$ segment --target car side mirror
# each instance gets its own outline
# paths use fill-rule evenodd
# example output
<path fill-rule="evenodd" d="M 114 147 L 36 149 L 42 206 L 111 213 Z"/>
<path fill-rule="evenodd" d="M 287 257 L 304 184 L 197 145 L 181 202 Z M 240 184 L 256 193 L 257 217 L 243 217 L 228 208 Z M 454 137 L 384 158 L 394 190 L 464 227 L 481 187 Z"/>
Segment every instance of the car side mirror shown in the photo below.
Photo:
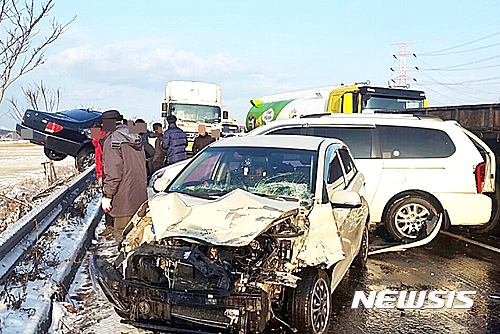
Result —
<path fill-rule="evenodd" d="M 337 191 L 333 193 L 332 197 L 330 200 L 332 208 L 352 209 L 357 208 L 361 208 L 362 204 L 360 195 L 356 192 L 347 190 L 340 190 L 342 191 Z"/>
<path fill-rule="evenodd" d="M 171 181 L 170 179 L 165 177 L 161 177 L 154 181 L 153 187 L 154 191 L 159 192 L 163 192 Z"/>

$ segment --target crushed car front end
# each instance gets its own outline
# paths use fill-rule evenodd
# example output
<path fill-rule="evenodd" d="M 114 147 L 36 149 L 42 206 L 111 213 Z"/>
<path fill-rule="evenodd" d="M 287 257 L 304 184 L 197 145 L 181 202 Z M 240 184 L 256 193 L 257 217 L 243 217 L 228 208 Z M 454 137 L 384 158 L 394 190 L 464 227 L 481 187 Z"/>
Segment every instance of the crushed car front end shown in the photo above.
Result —
<path fill-rule="evenodd" d="M 94 256 L 91 261 L 91 270 L 106 296 L 113 304 L 118 314 L 127 322 L 139 327 L 188 333 L 198 333 L 202 330 L 207 333 L 262 333 L 275 312 L 280 312 L 286 287 L 296 287 L 299 277 L 294 273 L 302 264 L 297 255 L 307 239 L 308 231 L 306 215 L 297 209 L 278 213 L 265 230 L 249 242 L 242 245 L 236 245 L 231 242 L 215 245 L 202 239 L 182 237 L 168 237 L 158 241 L 133 244 L 132 239 L 136 239 L 135 230 L 151 229 L 150 211 L 146 207 L 142 217 L 135 217 L 137 224 L 125 241 L 124 250 L 129 250 L 112 263 L 105 257 Z"/>

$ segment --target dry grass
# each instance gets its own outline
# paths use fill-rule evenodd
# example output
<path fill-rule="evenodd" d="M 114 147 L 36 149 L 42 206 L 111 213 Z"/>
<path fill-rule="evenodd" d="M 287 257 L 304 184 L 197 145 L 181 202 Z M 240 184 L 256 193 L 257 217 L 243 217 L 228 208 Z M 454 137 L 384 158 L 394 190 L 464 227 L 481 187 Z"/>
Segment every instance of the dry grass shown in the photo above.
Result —
<path fill-rule="evenodd" d="M 55 187 L 49 191 L 43 191 L 49 187 L 41 168 L 41 173 L 34 173 L 31 177 L 6 187 L 0 190 L 0 234 L 9 226 L 17 221 L 31 210 L 42 199 L 59 188 Z M 70 177 L 75 175 L 76 170 L 72 165 L 55 166 L 57 180 L 63 180 L 67 181 Z M 36 195 L 36 201 L 32 200 Z"/>

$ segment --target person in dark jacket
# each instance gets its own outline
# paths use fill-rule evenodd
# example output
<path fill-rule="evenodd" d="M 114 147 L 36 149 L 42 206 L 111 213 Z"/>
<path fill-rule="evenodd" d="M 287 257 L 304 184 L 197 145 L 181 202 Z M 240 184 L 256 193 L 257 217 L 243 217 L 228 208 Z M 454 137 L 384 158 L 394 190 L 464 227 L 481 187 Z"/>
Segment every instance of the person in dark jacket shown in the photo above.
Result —
<path fill-rule="evenodd" d="M 139 118 L 134 123 L 135 128 L 133 132 L 129 127 L 129 132 L 132 133 L 135 131 L 138 131 L 138 133 L 142 138 L 146 159 L 146 168 L 147 172 L 148 180 L 154 172 L 153 162 L 152 162 L 155 152 L 154 147 L 150 144 L 148 140 L 150 132 L 147 128 L 147 123 L 143 119 Z"/>
<path fill-rule="evenodd" d="M 101 204 L 104 211 L 109 213 L 114 219 L 114 232 L 117 243 L 121 243 L 122 235 L 124 229 L 141 204 L 147 200 L 147 181 L 144 146 L 140 134 L 130 134 L 127 126 L 122 123 L 122 115 L 116 110 L 107 110 L 102 115 L 102 119 L 103 123 L 112 120 L 116 121 L 116 130 L 109 132 L 100 140 L 103 152 L 102 156 L 103 170 L 103 196 Z"/>
<path fill-rule="evenodd" d="M 162 145 L 163 131 L 161 123 L 153 123 L 153 132 L 150 132 L 148 140 L 150 145 L 154 148 L 155 152 L 151 160 L 152 160 L 153 170 L 156 171 L 161 168 L 165 166 L 166 162 L 166 152 L 162 149 Z"/>
<path fill-rule="evenodd" d="M 194 155 L 210 144 L 216 140 L 210 136 L 206 131 L 206 129 L 205 125 L 199 123 L 198 127 L 198 131 L 199 135 L 195 138 L 192 149 L 193 149 L 193 153 Z"/>
<path fill-rule="evenodd" d="M 167 151 L 167 164 L 171 164 L 187 159 L 187 155 L 185 149 L 187 146 L 187 136 L 185 132 L 176 125 L 177 118 L 173 115 L 167 116 L 168 129 L 163 133 L 162 144 L 162 148 Z"/>

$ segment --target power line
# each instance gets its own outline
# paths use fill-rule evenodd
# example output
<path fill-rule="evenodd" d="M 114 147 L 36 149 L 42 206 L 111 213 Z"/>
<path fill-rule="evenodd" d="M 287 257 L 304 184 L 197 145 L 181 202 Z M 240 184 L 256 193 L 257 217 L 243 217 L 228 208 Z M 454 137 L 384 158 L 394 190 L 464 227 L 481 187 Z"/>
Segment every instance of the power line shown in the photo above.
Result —
<path fill-rule="evenodd" d="M 500 67 L 500 64 L 495 64 L 497 65 L 491 65 L 478 67 L 468 68 L 449 69 L 442 69 L 439 71 L 464 71 L 475 70 L 479 70 L 483 69 Z M 431 69 L 419 68 L 419 71 L 436 71 L 436 69 L 432 68 Z"/>
<path fill-rule="evenodd" d="M 437 71 L 454 68 L 458 67 L 471 65 L 487 61 L 494 59 L 500 58 L 500 55 L 497 55 L 477 60 L 465 63 L 454 65 L 438 68 L 433 69 Z M 420 61 L 422 61 L 421 58 Z"/>
<path fill-rule="evenodd" d="M 459 45 L 454 46 L 443 49 L 438 50 L 425 53 L 420 54 L 422 55 L 430 55 L 441 52 L 451 50 L 464 46 L 472 44 L 494 36 L 500 35 L 500 31 L 497 32 L 492 34 L 469 42 L 463 43 Z"/>
<path fill-rule="evenodd" d="M 434 53 L 430 54 L 428 53 L 422 55 L 433 56 L 438 56 L 456 54 L 470 52 L 480 50 L 489 48 L 500 45 L 500 41 L 499 43 L 496 43 L 480 47 L 477 48 L 464 50 L 451 52 L 443 53 Z"/>
<path fill-rule="evenodd" d="M 434 71 L 447 79 L 452 81 L 455 82 L 453 79 L 442 73 L 441 73 L 435 69 L 434 70 L 431 66 L 421 59 L 417 57 L 418 60 Z M 448 88 L 456 91 L 457 90 L 453 89 L 452 88 L 445 85 L 439 81 L 429 76 L 427 76 L 441 85 L 445 86 Z M 457 84 L 462 86 L 465 88 L 481 93 L 484 93 L 481 91 L 479 91 L 470 87 L 467 87 L 462 84 L 458 83 Z M 462 93 L 464 92 L 458 92 L 460 93 L 474 98 L 476 97 L 466 94 Z M 423 73 L 421 73 L 425 75 L 427 74 Z"/>

